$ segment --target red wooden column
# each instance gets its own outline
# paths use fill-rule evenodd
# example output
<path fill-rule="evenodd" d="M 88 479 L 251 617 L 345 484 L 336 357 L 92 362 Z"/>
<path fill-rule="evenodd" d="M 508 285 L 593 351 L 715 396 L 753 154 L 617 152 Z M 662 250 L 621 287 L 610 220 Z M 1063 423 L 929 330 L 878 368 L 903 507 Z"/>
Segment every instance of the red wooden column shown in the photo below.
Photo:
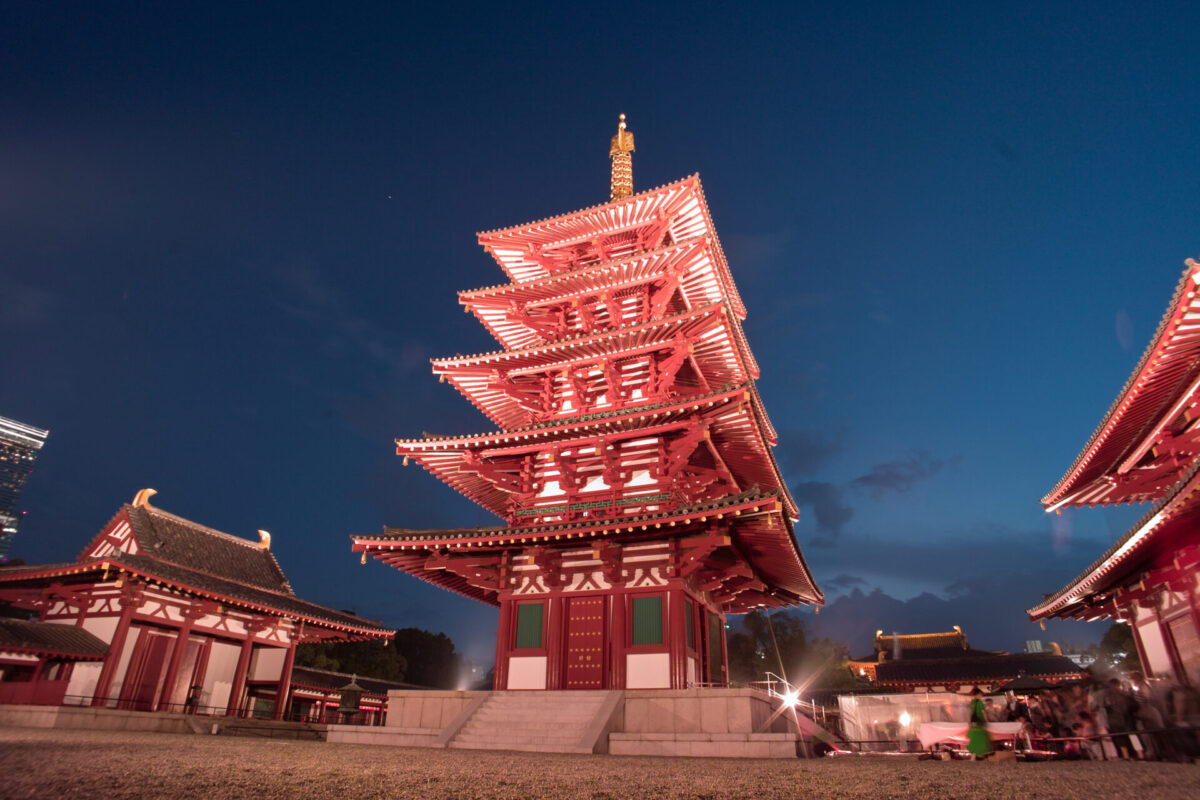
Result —
<path fill-rule="evenodd" d="M 624 689 L 626 680 L 625 628 L 626 610 L 626 594 L 615 591 L 610 597 L 609 650 L 610 654 L 609 681 L 609 689 Z"/>
<path fill-rule="evenodd" d="M 674 689 L 687 689 L 686 656 L 686 607 L 683 589 L 674 589 L 667 592 L 668 609 L 667 618 L 668 629 L 667 638 L 669 650 L 669 664 L 670 686 Z"/>
<path fill-rule="evenodd" d="M 718 615 L 720 638 L 721 636 L 721 652 L 722 662 L 721 667 L 722 681 L 722 685 L 728 687 L 729 683 L 728 652 L 727 641 L 727 637 L 725 628 L 726 618 L 725 614 L 719 612 Z"/>
<path fill-rule="evenodd" d="M 291 680 L 293 672 L 295 653 L 297 645 L 303 635 L 304 629 L 303 621 L 293 622 L 290 641 L 277 690 L 275 704 L 274 719 L 279 720 L 283 719 L 289 698 Z"/>
<path fill-rule="evenodd" d="M 92 706 L 104 706 L 112 687 L 131 624 L 132 616 L 141 603 L 142 593 L 139 586 L 135 588 L 131 582 L 126 587 L 117 602 L 121 607 L 121 613 L 93 694 Z"/>
<path fill-rule="evenodd" d="M 201 604 L 193 603 L 184 610 L 182 623 L 175 641 L 166 673 L 162 686 L 162 693 L 156 710 L 163 711 L 170 711 L 170 699 L 174 691 L 183 657 L 186 652 L 189 636 L 195 621 L 204 616 Z"/>
<path fill-rule="evenodd" d="M 504 690 L 507 684 L 508 652 L 511 635 L 513 601 L 511 597 L 501 599 L 497 638 L 497 644 L 494 668 L 494 690 Z"/>
<path fill-rule="evenodd" d="M 243 643 L 237 664 L 226 711 L 226 716 L 234 716 L 238 713 L 241 697 L 245 689 L 247 673 L 252 652 L 255 634 L 266 627 L 264 621 L 256 619 L 249 622 L 246 627 L 246 637 Z"/>
<path fill-rule="evenodd" d="M 561 594 L 555 594 L 548 597 L 546 605 L 547 621 L 547 634 L 546 641 L 547 663 L 546 690 L 556 690 L 562 688 L 562 665 L 563 631 L 565 624 L 565 601 Z"/>

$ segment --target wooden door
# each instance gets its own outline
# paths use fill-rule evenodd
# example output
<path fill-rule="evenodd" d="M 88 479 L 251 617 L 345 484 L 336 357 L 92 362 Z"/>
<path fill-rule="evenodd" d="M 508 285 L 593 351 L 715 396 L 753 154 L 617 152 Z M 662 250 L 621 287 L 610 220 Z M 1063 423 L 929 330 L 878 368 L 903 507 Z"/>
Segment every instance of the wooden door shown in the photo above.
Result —
<path fill-rule="evenodd" d="M 139 637 L 135 651 L 130 660 L 126 678 L 122 691 L 122 707 L 143 711 L 153 710 L 163 675 L 165 663 L 173 641 L 172 637 L 143 630 Z"/>
<path fill-rule="evenodd" d="M 604 689 L 604 667 L 605 597 L 568 598 L 567 603 L 565 648 L 566 648 L 564 689 Z"/>

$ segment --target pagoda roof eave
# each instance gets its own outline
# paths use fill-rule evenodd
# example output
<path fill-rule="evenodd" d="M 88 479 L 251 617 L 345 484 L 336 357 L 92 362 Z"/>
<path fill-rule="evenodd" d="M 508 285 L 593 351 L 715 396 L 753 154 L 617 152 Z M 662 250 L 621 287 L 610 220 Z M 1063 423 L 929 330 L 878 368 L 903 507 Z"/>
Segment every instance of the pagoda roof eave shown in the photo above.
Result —
<path fill-rule="evenodd" d="M 600 216 L 607 212 L 618 212 L 627 207 L 637 208 L 651 198 L 680 190 L 694 190 L 698 209 L 704 229 L 712 239 L 722 265 L 722 279 L 730 304 L 740 316 L 744 317 L 746 312 L 744 304 L 729 274 L 727 262 L 713 223 L 698 172 L 689 176 L 627 197 L 526 223 L 477 233 L 477 241 L 491 251 L 495 244 L 504 244 L 506 239 L 518 239 L 521 235 L 586 216 Z M 492 252 L 496 261 L 515 282 L 521 282 L 521 278 L 514 272 L 514 265 L 509 264 Z"/>
<path fill-rule="evenodd" d="M 1165 497 L 1153 507 L 1103 554 L 1064 587 L 1027 611 L 1032 621 L 1053 617 L 1071 616 L 1074 610 L 1087 607 L 1089 598 L 1108 589 L 1126 573 L 1165 526 L 1179 516 L 1200 507 L 1200 459 L 1193 464 Z"/>
<path fill-rule="evenodd" d="M 1124 386 L 1069 469 L 1041 502 L 1050 511 L 1065 505 L 1094 505 L 1153 499 L 1154 491 L 1148 496 L 1131 496 L 1115 490 L 1111 478 L 1129 471 L 1182 409 L 1180 405 L 1200 392 L 1200 300 L 1197 296 L 1197 286 L 1200 282 L 1200 262 L 1190 258 L 1156 332 Z M 1186 369 L 1180 369 L 1179 362 L 1186 362 Z"/>
<path fill-rule="evenodd" d="M 667 426 L 685 424 L 684 418 L 669 418 L 674 414 L 713 409 L 737 401 L 740 395 L 746 396 L 754 421 L 752 427 L 761 464 L 749 464 L 738 470 L 738 480 L 745 480 L 744 486 L 753 483 L 781 494 L 789 517 L 795 519 L 799 512 L 774 457 L 769 422 L 752 382 L 708 395 L 682 398 L 662 403 L 556 421 L 520 429 L 455 437 L 396 440 L 397 454 L 417 459 L 423 467 L 471 500 L 501 516 L 503 507 L 494 505 L 490 497 L 495 491 L 487 481 L 466 478 L 462 472 L 443 463 L 428 463 L 427 458 L 463 451 L 474 446 L 491 447 L 511 446 L 534 449 L 567 436 L 584 438 L 627 434 L 632 436 Z M 648 426 L 628 427 L 630 422 L 651 419 Z M 724 427 L 721 422 L 715 422 L 718 428 Z"/>
<path fill-rule="evenodd" d="M 641 515 L 620 520 L 604 519 L 521 527 L 493 527 L 421 530 L 386 528 L 383 536 L 351 536 L 352 551 L 370 553 L 378 558 L 416 551 L 445 548 L 455 552 L 482 552 L 488 549 L 503 549 L 557 542 L 569 546 L 574 540 L 583 545 L 607 538 L 645 535 L 655 530 L 706 521 L 710 518 L 759 512 L 776 513 L 783 519 L 782 534 L 774 533 L 771 541 L 786 538 L 802 586 L 776 587 L 776 595 L 786 606 L 804 603 L 823 604 L 824 596 L 815 582 L 797 544 L 790 521 L 781 511 L 779 492 L 757 492 L 752 490 L 670 512 Z M 468 585 L 452 586 L 444 579 L 436 582 L 418 573 L 413 573 L 427 581 L 484 602 L 494 603 L 485 591 Z M 763 540 L 762 534 L 742 534 Z"/>

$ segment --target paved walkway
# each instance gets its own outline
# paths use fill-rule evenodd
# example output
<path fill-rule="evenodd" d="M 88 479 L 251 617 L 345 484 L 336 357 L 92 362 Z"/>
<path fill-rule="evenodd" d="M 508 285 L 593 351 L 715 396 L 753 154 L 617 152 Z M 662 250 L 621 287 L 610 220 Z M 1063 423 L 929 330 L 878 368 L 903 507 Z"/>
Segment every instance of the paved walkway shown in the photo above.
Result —
<path fill-rule="evenodd" d="M 297 798 L 368 798 L 557 799 L 690 798 L 694 800 L 852 798 L 883 800 L 887 798 L 1044 798 L 1050 800 L 1113 798 L 1191 800 L 1200 797 L 1200 766 L 1152 763 L 1076 762 L 1050 764 L 941 762 L 879 757 L 788 761 L 648 758 L 407 749 L 218 736 L 0 728 L 0 798 L 199 798 L 203 800 Z"/>

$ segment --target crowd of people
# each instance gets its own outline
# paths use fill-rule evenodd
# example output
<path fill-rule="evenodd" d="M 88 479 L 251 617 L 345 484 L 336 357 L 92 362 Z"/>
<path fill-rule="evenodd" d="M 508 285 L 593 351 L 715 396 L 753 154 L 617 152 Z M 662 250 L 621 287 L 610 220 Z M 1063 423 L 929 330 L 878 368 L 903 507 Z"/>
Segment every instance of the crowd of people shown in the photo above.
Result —
<path fill-rule="evenodd" d="M 1142 673 L 1134 671 L 1126 677 L 1094 678 L 1024 694 L 1010 694 L 1005 698 L 987 698 L 983 703 L 983 714 L 990 722 L 1021 721 L 1026 727 L 1025 739 L 1035 749 L 1053 750 L 1068 756 L 1099 759 L 1191 760 L 1200 756 L 1200 692 L 1190 686 L 1147 681 Z"/>

